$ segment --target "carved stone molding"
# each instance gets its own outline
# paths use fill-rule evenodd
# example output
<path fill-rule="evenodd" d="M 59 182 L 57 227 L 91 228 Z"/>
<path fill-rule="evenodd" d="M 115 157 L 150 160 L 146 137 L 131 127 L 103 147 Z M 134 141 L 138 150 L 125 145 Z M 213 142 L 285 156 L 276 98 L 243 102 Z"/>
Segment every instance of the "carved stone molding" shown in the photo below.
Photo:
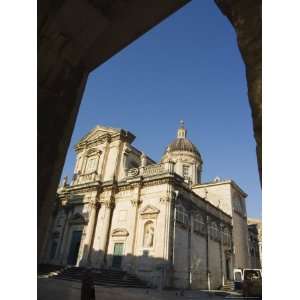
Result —
<path fill-rule="evenodd" d="M 164 178 L 166 179 L 152 180 L 154 181 L 144 182 L 143 185 L 146 186 L 160 185 L 162 184 L 169 183 L 170 181 L 170 179 L 168 178 Z"/>
<path fill-rule="evenodd" d="M 157 217 L 160 212 L 160 210 L 155 207 L 151 205 L 147 205 L 147 206 L 143 208 L 140 214 L 143 219 L 153 219 L 157 218 Z"/>
<path fill-rule="evenodd" d="M 133 169 L 129 169 L 127 175 L 128 173 L 128 177 L 133 177 L 138 175 L 139 173 L 139 169 L 137 168 L 131 168 Z"/>
<path fill-rule="evenodd" d="M 106 134 L 103 138 L 104 142 L 109 143 L 107 144 L 111 143 L 112 139 L 111 135 L 110 134 Z"/>
<path fill-rule="evenodd" d="M 130 200 L 133 207 L 137 207 L 138 206 L 142 203 L 142 201 L 138 199 L 132 199 Z"/>
<path fill-rule="evenodd" d="M 125 228 L 116 228 L 118 229 L 114 229 L 112 232 L 112 237 L 126 237 L 130 234 L 129 233 Z"/>
<path fill-rule="evenodd" d="M 94 199 L 95 200 L 92 200 L 89 204 L 92 209 L 97 209 L 101 206 L 100 202 L 99 202 Z"/>
<path fill-rule="evenodd" d="M 95 148 L 90 148 L 92 149 L 88 149 L 86 155 L 88 157 L 96 155 L 99 156 L 102 154 L 102 151 Z"/>
<path fill-rule="evenodd" d="M 171 196 L 167 195 L 160 197 L 160 202 L 163 203 L 170 202 L 171 198 Z"/>

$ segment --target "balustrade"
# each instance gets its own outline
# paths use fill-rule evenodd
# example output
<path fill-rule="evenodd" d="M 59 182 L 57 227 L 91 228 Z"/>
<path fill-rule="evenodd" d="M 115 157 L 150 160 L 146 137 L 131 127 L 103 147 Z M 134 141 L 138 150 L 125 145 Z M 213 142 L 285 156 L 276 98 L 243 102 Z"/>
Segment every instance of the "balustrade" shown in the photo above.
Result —
<path fill-rule="evenodd" d="M 128 176 L 130 177 L 141 176 L 148 177 L 146 176 L 151 176 L 168 173 L 173 173 L 174 171 L 174 163 L 170 162 L 166 162 L 168 163 L 155 164 L 142 167 L 138 168 L 133 168 L 128 170 Z"/>

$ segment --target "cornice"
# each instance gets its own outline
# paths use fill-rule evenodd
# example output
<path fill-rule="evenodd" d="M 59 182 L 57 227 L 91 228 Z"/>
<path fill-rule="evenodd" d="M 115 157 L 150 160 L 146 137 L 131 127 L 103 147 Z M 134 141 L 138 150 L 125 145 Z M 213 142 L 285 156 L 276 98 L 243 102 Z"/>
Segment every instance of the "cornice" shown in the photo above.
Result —
<path fill-rule="evenodd" d="M 101 185 L 100 181 L 92 181 L 94 182 L 90 182 L 79 184 L 78 184 L 68 187 L 68 190 L 67 188 L 66 193 L 77 191 L 82 191 L 80 192 L 87 191 L 98 190 Z"/>
<path fill-rule="evenodd" d="M 235 181 L 230 179 L 231 180 L 225 180 L 214 182 L 203 183 L 197 184 L 192 186 L 192 189 L 195 189 L 201 187 L 201 188 L 204 187 L 211 186 L 222 185 L 229 184 L 237 190 L 242 196 L 246 198 L 248 195 L 239 187 Z"/>

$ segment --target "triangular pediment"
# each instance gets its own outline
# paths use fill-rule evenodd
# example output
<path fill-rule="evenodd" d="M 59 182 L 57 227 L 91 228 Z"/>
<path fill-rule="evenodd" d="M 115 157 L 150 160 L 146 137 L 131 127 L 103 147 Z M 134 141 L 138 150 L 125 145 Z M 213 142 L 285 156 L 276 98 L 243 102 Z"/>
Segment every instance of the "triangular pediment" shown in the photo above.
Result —
<path fill-rule="evenodd" d="M 104 136 L 108 134 L 111 135 L 117 134 L 121 132 L 121 129 L 117 128 L 114 128 L 97 125 L 94 129 L 93 129 L 78 142 L 79 143 L 85 142 L 92 141 L 102 136 Z"/>
<path fill-rule="evenodd" d="M 155 207 L 151 205 L 147 205 L 146 207 L 142 209 L 141 214 L 141 215 L 156 214 L 157 214 L 161 211 Z"/>

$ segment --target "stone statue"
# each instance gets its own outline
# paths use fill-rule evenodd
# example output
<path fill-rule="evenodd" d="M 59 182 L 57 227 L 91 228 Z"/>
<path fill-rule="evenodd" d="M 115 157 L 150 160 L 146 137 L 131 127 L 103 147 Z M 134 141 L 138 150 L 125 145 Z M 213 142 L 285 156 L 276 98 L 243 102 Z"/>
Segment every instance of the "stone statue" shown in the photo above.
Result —
<path fill-rule="evenodd" d="M 148 223 L 146 226 L 145 230 L 144 241 L 144 246 L 148 248 L 152 247 L 153 246 L 154 234 L 154 229 L 152 225 L 153 224 Z"/>
<path fill-rule="evenodd" d="M 66 175 L 63 179 L 62 185 L 63 187 L 67 186 L 67 182 L 68 178 Z"/>

